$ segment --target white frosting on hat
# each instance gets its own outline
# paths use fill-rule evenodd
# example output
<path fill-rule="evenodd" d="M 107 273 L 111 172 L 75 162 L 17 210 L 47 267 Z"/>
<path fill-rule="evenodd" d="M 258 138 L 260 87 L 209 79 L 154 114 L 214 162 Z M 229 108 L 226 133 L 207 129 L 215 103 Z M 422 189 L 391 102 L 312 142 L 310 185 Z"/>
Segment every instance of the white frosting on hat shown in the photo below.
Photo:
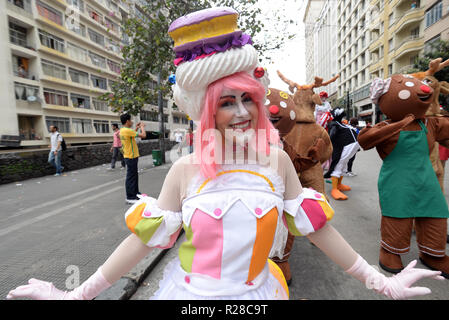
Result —
<path fill-rule="evenodd" d="M 183 62 L 177 67 L 176 76 L 176 84 L 173 86 L 174 100 L 177 106 L 183 111 L 187 113 L 192 120 L 197 121 L 201 118 L 201 109 L 203 105 L 207 88 L 210 83 L 222 78 L 238 72 L 246 72 L 261 82 L 267 93 L 269 82 L 267 71 L 263 77 L 258 79 L 254 77 L 254 71 L 258 66 L 258 56 L 257 52 L 253 46 L 248 44 L 240 48 L 232 48 L 224 52 L 216 53 L 210 56 L 189 62 Z"/>

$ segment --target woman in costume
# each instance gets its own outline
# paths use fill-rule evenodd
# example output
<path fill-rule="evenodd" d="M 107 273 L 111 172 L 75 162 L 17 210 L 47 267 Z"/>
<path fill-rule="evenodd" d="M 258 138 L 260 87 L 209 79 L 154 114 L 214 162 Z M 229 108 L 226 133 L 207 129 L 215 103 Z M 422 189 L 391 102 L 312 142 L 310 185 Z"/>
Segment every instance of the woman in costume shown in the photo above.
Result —
<path fill-rule="evenodd" d="M 268 83 L 267 75 L 258 66 L 257 54 L 248 37 L 237 30 L 236 24 L 238 13 L 229 8 L 212 8 L 187 15 L 173 22 L 169 31 L 175 42 L 177 70 L 174 97 L 176 104 L 198 123 L 194 153 L 181 158 L 173 165 L 167 175 L 158 199 L 144 197 L 126 212 L 126 224 L 132 232 L 97 271 L 79 287 L 69 292 L 58 291 L 51 283 L 33 279 L 26 285 L 11 291 L 7 298 L 28 297 L 35 299 L 92 299 L 129 271 L 155 247 L 168 248 L 174 244 L 181 229 L 185 229 L 186 239 L 181 245 L 178 258 L 167 265 L 163 279 L 153 299 L 288 299 L 288 290 L 281 272 L 268 258 L 270 253 L 282 253 L 287 228 L 293 234 L 306 236 L 346 272 L 363 282 L 373 284 L 376 291 L 393 298 L 401 298 L 430 293 L 428 288 L 409 288 L 416 281 L 425 277 L 441 278 L 438 272 L 413 268 L 415 261 L 398 275 L 388 278 L 374 269 L 349 246 L 336 230 L 325 222 L 332 217 L 333 211 L 323 196 L 315 191 L 301 187 L 292 163 L 286 153 L 278 148 L 269 148 L 268 144 L 277 142 L 279 137 L 272 133 L 273 128 L 265 114 L 263 104 Z M 226 157 L 226 142 L 229 146 L 231 157 L 245 159 L 240 163 L 220 164 Z M 250 164 L 250 154 L 254 151 L 257 162 Z M 267 156 L 271 157 L 268 163 L 261 161 Z M 255 130 L 262 138 L 255 140 Z"/>

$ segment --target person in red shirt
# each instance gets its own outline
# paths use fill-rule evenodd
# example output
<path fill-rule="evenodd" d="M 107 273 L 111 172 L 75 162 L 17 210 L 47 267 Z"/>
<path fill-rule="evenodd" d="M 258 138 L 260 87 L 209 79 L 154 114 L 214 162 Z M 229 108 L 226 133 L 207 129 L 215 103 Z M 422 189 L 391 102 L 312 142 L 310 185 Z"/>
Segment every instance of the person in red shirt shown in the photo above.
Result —
<path fill-rule="evenodd" d="M 187 133 L 186 136 L 186 142 L 189 147 L 189 153 L 192 153 L 193 151 L 193 139 L 194 135 L 191 128 L 189 128 Z"/>

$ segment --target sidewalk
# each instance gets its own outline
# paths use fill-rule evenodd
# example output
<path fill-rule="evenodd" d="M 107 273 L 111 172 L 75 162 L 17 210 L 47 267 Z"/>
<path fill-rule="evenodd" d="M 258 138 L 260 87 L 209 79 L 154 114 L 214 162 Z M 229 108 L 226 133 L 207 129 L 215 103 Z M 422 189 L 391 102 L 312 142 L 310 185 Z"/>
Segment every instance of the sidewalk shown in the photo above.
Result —
<path fill-rule="evenodd" d="M 77 267 L 80 283 L 86 280 L 109 256 L 115 249 L 130 233 L 125 224 L 124 213 L 130 206 L 125 203 L 125 183 L 126 171 L 119 168 L 108 170 L 109 164 L 66 172 L 61 177 L 46 176 L 3 185 L 0 185 L 0 238 L 2 244 L 0 248 L 0 300 L 5 299 L 7 292 L 15 287 L 26 284 L 29 278 L 35 278 L 54 283 L 57 288 L 68 289 L 67 282 L 70 277 L 69 267 Z M 141 192 L 157 198 L 166 175 L 171 165 L 169 151 L 166 155 L 167 164 L 155 167 L 151 155 L 140 157 L 139 162 L 139 184 Z M 101 297 L 116 299 L 124 299 L 132 294 L 132 283 L 137 287 L 141 278 L 145 276 L 147 268 L 158 261 L 161 250 L 155 250 Z"/>

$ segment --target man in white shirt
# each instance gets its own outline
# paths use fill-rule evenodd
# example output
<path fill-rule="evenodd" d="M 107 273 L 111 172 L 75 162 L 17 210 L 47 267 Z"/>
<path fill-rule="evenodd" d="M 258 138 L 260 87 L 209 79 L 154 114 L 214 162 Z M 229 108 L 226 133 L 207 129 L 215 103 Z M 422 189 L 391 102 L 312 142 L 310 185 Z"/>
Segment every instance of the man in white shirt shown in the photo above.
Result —
<path fill-rule="evenodd" d="M 56 168 L 56 172 L 55 176 L 60 176 L 64 168 L 65 167 L 61 166 L 62 148 L 61 144 L 63 139 L 61 135 L 58 131 L 58 127 L 56 126 L 50 125 L 49 130 L 51 134 L 50 139 L 51 143 L 50 147 L 51 149 L 49 153 L 48 161 L 50 164 Z"/>
<path fill-rule="evenodd" d="M 183 133 L 178 131 L 174 133 L 175 140 L 178 144 L 178 148 L 177 150 L 178 154 L 180 154 L 182 153 L 182 149 Z"/>

